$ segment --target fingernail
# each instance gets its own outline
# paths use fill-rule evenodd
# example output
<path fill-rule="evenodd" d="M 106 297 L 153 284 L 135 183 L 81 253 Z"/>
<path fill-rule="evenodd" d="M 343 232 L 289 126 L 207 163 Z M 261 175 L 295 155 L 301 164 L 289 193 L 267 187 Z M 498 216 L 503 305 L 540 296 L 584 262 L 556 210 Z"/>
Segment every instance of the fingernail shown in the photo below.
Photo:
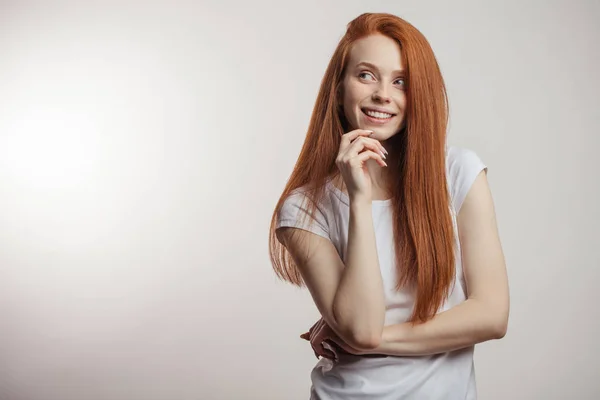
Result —
<path fill-rule="evenodd" d="M 381 150 L 380 153 L 383 159 L 386 159 L 386 156 Z"/>

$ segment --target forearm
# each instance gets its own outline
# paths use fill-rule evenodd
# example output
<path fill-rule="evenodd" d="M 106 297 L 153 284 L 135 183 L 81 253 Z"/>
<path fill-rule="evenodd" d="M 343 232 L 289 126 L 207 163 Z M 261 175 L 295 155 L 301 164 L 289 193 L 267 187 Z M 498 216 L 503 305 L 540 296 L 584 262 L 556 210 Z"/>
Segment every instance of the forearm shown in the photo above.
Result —
<path fill-rule="evenodd" d="M 350 208 L 347 257 L 344 270 L 334 299 L 333 312 L 336 322 L 354 338 L 356 343 L 367 344 L 371 343 L 378 344 L 382 334 L 385 315 L 385 299 L 382 278 L 379 266 L 375 236 L 372 217 L 372 207 L 370 201 L 351 201 Z"/>
<path fill-rule="evenodd" d="M 413 325 L 409 323 L 394 324 L 384 327 L 380 344 L 377 348 L 368 350 L 368 353 L 398 356 L 413 356 L 435 354 L 460 349 L 489 340 L 502 338 L 506 331 L 506 318 L 492 307 L 474 299 L 469 299 L 464 302 L 448 310 L 438 314 L 428 321 L 424 323 Z"/>

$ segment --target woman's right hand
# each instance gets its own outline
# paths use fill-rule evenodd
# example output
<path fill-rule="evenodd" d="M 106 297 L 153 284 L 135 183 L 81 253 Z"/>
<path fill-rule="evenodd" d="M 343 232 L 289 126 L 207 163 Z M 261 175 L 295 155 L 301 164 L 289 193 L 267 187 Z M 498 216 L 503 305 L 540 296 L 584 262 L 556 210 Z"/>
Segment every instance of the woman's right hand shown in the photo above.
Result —
<path fill-rule="evenodd" d="M 363 198 L 371 202 L 372 194 L 372 183 L 366 167 L 366 161 L 369 159 L 374 159 L 381 165 L 387 167 L 383 155 L 386 151 L 379 141 L 369 137 L 374 131 L 361 129 L 357 129 L 342 135 L 339 151 L 336 160 L 336 164 L 341 173 L 342 177 L 347 188 L 348 194 L 351 199 Z"/>
<path fill-rule="evenodd" d="M 310 329 L 309 331 L 299 336 L 310 342 L 312 348 L 317 359 L 321 356 L 335 361 L 339 361 L 339 354 L 343 353 L 357 355 L 364 355 L 369 354 L 364 351 L 356 349 L 349 345 L 335 333 L 331 327 L 327 324 L 323 318 L 320 318 Z"/>

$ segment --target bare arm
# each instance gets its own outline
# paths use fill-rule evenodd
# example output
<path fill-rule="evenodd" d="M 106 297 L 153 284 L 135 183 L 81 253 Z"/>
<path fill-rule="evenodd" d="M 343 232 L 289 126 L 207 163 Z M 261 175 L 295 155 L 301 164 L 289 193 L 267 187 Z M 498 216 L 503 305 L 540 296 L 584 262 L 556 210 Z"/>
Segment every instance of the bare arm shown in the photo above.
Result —
<path fill-rule="evenodd" d="M 367 350 L 379 345 L 382 333 L 385 313 L 385 299 L 383 293 L 383 285 L 377 257 L 371 202 L 355 200 L 351 202 L 347 261 L 345 266 L 331 240 L 301 229 L 288 227 L 277 229 L 278 240 L 288 249 L 304 280 L 323 319 L 342 340 L 356 349 Z"/>
<path fill-rule="evenodd" d="M 431 320 L 414 326 L 409 323 L 395 324 L 384 327 L 381 343 L 377 348 L 369 350 L 368 353 L 375 353 L 402 356 L 433 354 L 455 350 L 489 340 L 502 338 L 507 330 L 509 311 L 509 296 L 508 281 L 504 258 L 499 238 L 493 202 L 485 172 L 482 171 L 475 180 L 460 210 L 458 217 L 458 227 L 462 253 L 462 261 L 468 292 L 468 299 L 451 309 L 438 314 Z"/>
<path fill-rule="evenodd" d="M 373 348 L 380 344 L 385 316 L 385 299 L 382 278 L 379 265 L 372 215 L 372 201 L 363 201 L 359 199 L 353 199 L 350 204 L 350 211 L 347 261 L 333 302 L 333 316 L 337 323 L 353 332 L 356 338 L 364 347 Z"/>

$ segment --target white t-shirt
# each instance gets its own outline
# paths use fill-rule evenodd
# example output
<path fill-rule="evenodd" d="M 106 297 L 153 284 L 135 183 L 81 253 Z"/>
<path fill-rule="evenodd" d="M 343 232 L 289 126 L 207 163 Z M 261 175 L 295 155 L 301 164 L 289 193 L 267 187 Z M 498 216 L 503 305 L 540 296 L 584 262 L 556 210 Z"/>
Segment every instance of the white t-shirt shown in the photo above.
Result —
<path fill-rule="evenodd" d="M 426 356 L 386 356 L 371 358 L 340 353 L 338 363 L 322 357 L 311 371 L 311 400 L 473 400 L 477 398 L 473 357 L 474 345 L 456 351 Z M 309 215 L 302 224 L 299 216 L 307 213 L 308 202 L 301 202 L 304 196 L 301 190 L 296 190 L 286 200 L 278 216 L 277 228 L 285 226 L 302 228 L 331 240 L 344 263 L 346 258 L 349 216 L 349 197 L 328 180 L 326 186 L 325 197 L 317 206 L 315 220 L 309 228 Z M 386 306 L 385 326 L 406 322 L 412 313 L 415 295 L 405 290 L 398 292 L 394 289 L 397 277 L 394 250 L 391 204 L 389 200 L 372 200 L 373 221 L 380 267 L 384 285 Z M 446 310 L 464 301 L 467 296 L 465 280 L 463 275 L 459 240 L 456 225 L 456 216 L 470 188 L 479 172 L 487 168 L 474 151 L 449 145 L 446 149 L 446 175 L 452 201 L 452 218 L 458 251 L 456 255 L 456 276 L 452 291 L 439 312 Z"/>

